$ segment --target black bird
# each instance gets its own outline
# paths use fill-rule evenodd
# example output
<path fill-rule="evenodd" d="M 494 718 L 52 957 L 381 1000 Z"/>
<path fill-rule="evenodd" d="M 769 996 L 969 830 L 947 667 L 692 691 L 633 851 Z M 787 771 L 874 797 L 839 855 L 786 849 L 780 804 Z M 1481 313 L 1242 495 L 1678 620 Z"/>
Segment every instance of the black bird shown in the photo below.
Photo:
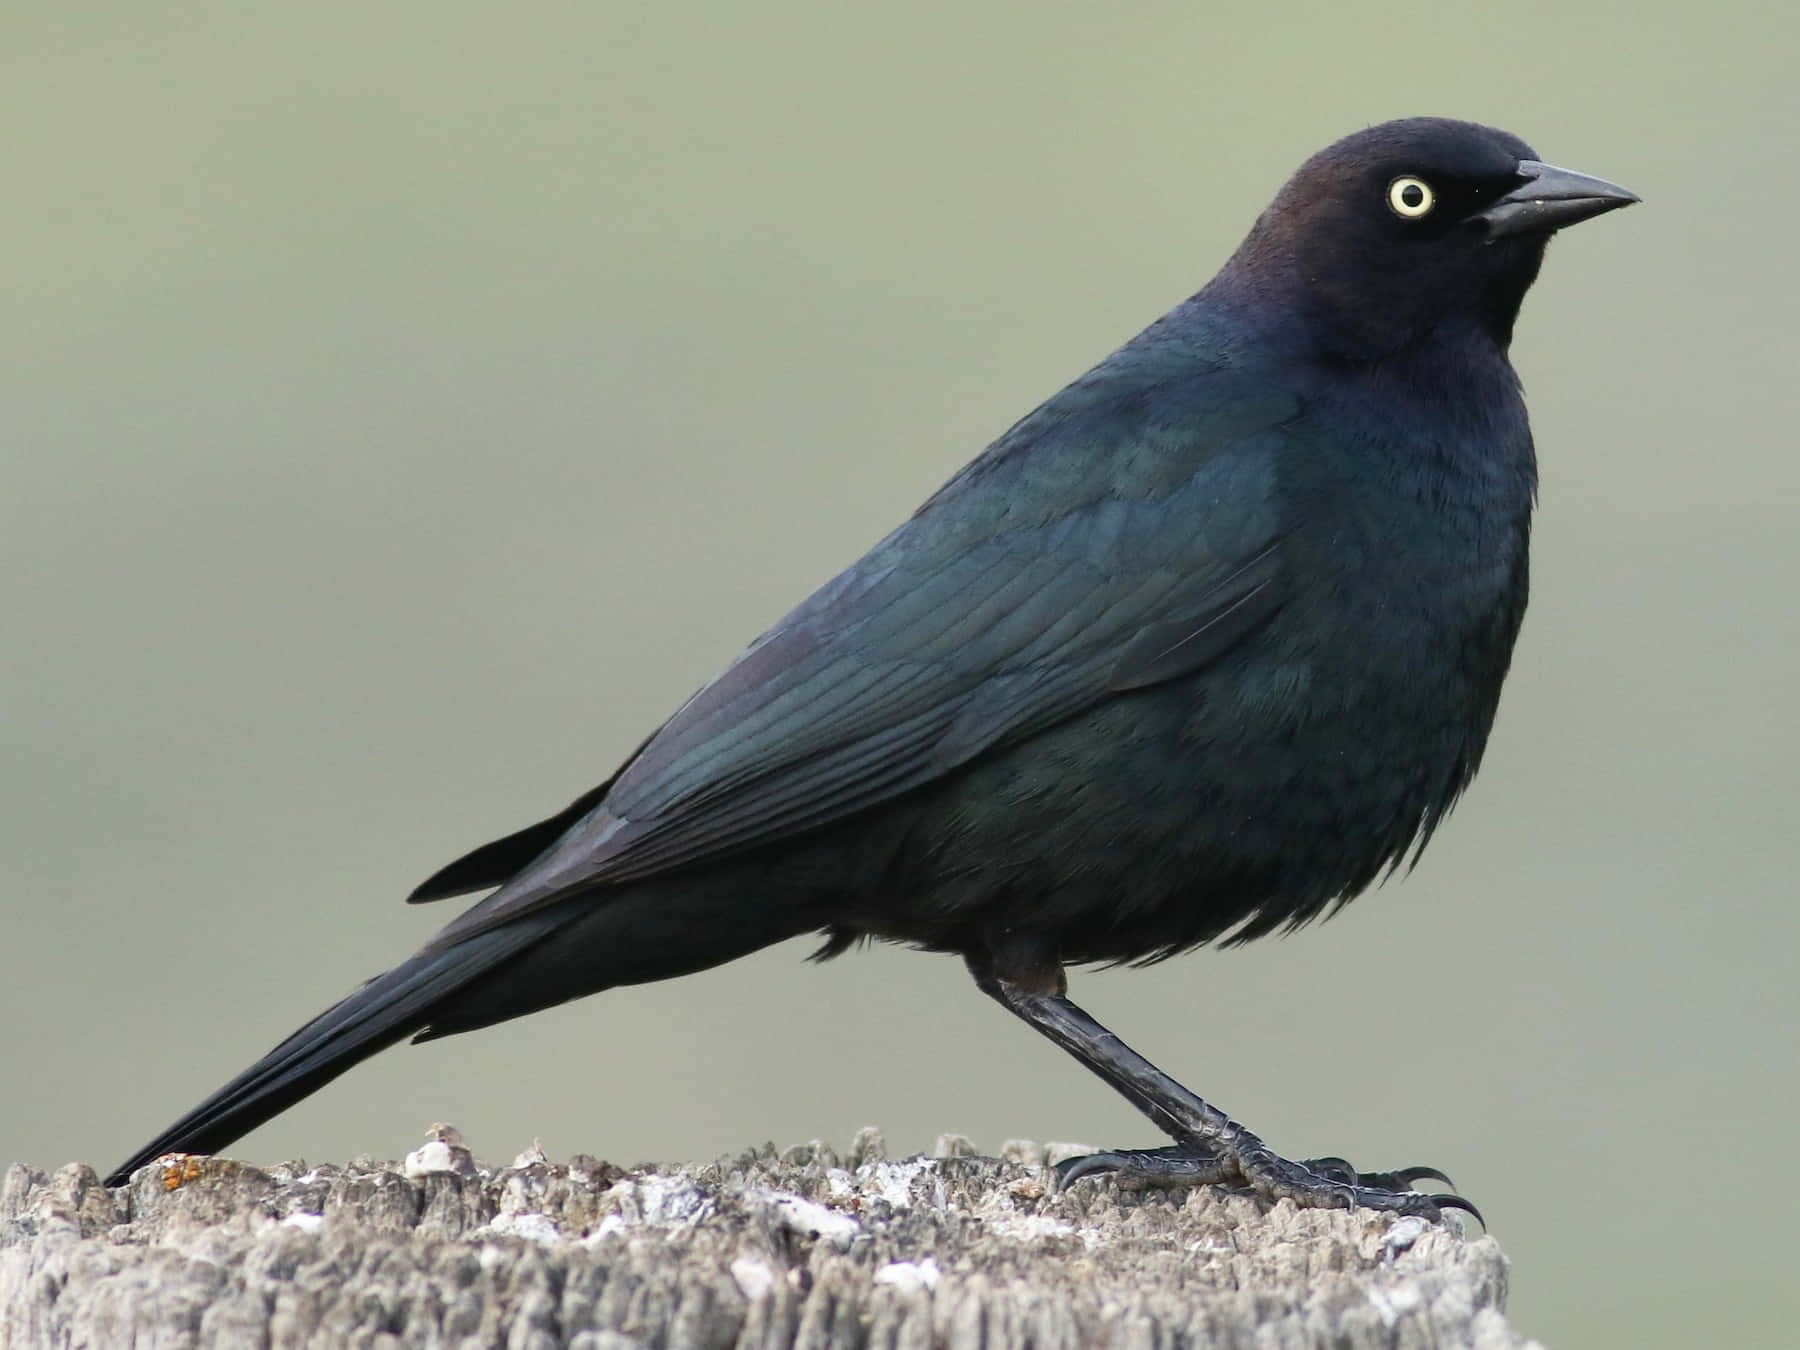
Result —
<path fill-rule="evenodd" d="M 963 956 L 979 987 L 1100 1075 L 1174 1140 L 1174 1148 L 1098 1155 L 1064 1174 L 1116 1168 L 1155 1181 L 1229 1181 L 1299 1203 L 1428 1214 L 1465 1201 L 1410 1190 L 1431 1169 L 1360 1175 L 1341 1159 L 1289 1162 L 1138 1056 L 1064 997 L 1068 964 L 1155 961 L 1212 941 L 1243 942 L 1333 911 L 1425 842 L 1477 770 L 1524 608 L 1536 460 L 1509 349 L 1515 318 L 1554 230 L 1638 200 L 1614 184 L 1545 164 L 1516 136 L 1463 121 L 1413 118 L 1356 132 L 1304 163 L 1207 286 L 1011 428 L 864 557 L 802 603 L 676 712 L 613 777 L 552 818 L 476 850 L 425 881 L 410 899 L 424 902 L 498 886 L 409 957 L 318 1016 L 121 1165 L 112 1183 L 165 1152 L 214 1152 L 388 1044 L 469 1031 L 611 987 L 690 974 L 808 931 L 824 934 L 823 959 L 870 937 Z"/>

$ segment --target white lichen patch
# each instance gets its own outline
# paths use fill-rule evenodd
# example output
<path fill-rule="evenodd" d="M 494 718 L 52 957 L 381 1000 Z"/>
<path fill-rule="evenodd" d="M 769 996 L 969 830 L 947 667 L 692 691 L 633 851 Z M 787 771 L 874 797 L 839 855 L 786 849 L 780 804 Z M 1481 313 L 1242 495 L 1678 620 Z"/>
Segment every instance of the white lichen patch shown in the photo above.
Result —
<path fill-rule="evenodd" d="M 779 1277 L 767 1262 L 746 1256 L 735 1259 L 729 1269 L 734 1281 L 747 1300 L 754 1301 L 768 1294 L 777 1284 Z"/>
<path fill-rule="evenodd" d="M 418 1179 L 434 1173 L 448 1173 L 468 1177 L 479 1175 L 468 1148 L 434 1138 L 407 1155 L 403 1164 L 404 1175 L 410 1179 Z"/>
<path fill-rule="evenodd" d="M 936 1159 L 918 1157 L 900 1162 L 878 1162 L 859 1170 L 859 1181 L 867 1173 L 864 1190 L 872 1189 L 875 1195 L 895 1208 L 907 1208 L 914 1200 L 912 1191 L 914 1180 L 923 1174 L 936 1171 Z"/>
<path fill-rule="evenodd" d="M 941 1273 L 934 1259 L 928 1257 L 920 1262 L 892 1262 L 879 1269 L 873 1277 L 875 1283 L 894 1286 L 903 1292 L 926 1291 L 935 1290 L 941 1277 Z"/>
<path fill-rule="evenodd" d="M 583 1240 L 584 1245 L 595 1246 L 614 1234 L 621 1234 L 627 1231 L 627 1225 L 617 1212 L 604 1216 L 600 1222 Z"/>
<path fill-rule="evenodd" d="M 665 1176 L 651 1176 L 638 1179 L 625 1178 L 615 1183 L 606 1194 L 618 1205 L 616 1214 L 623 1224 L 669 1227 L 696 1221 L 711 1212 L 712 1204 L 708 1196 L 682 1174 Z"/>
<path fill-rule="evenodd" d="M 1392 1223 L 1383 1237 L 1382 1250 L 1383 1258 L 1390 1261 L 1409 1250 L 1431 1227 L 1424 1219 L 1417 1216 L 1404 1216 Z"/>
<path fill-rule="evenodd" d="M 502 1213 L 478 1230 L 473 1236 L 480 1237 L 508 1236 L 522 1238 L 541 1244 L 552 1244 L 558 1242 L 562 1235 L 556 1223 L 549 1216 L 539 1213 Z"/>
<path fill-rule="evenodd" d="M 1379 1284 L 1371 1284 L 1366 1291 L 1369 1301 L 1376 1309 L 1384 1325 L 1390 1328 L 1396 1326 L 1401 1319 L 1423 1306 L 1424 1300 L 1418 1288 L 1410 1283 L 1400 1283 L 1385 1288 Z"/>
<path fill-rule="evenodd" d="M 847 1247 L 862 1232 L 859 1223 L 850 1216 L 791 1193 L 760 1189 L 746 1192 L 746 1200 L 764 1206 L 773 1214 L 780 1226 L 798 1235 L 814 1237 L 828 1241 L 841 1248 Z"/>
<path fill-rule="evenodd" d="M 1025 1215 L 1001 1213 L 988 1218 L 985 1226 L 990 1234 L 1022 1242 L 1034 1242 L 1072 1238 L 1078 1238 L 1091 1244 L 1090 1236 L 1072 1224 L 1041 1215 Z"/>

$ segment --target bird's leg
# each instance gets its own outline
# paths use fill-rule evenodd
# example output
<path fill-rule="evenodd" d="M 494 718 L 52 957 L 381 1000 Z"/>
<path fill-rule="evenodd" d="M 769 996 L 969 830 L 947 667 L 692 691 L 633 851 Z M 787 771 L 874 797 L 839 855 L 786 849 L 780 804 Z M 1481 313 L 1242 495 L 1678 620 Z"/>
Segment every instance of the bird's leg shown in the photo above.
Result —
<path fill-rule="evenodd" d="M 1413 1168 L 1391 1173 L 1361 1175 L 1342 1159 L 1328 1158 L 1304 1164 L 1281 1157 L 1248 1130 L 1162 1072 L 1068 999 L 1060 984 L 1035 979 L 1036 990 L 997 973 L 993 965 L 970 958 L 970 969 L 982 990 L 1070 1054 L 1116 1090 L 1176 1142 L 1174 1148 L 1108 1152 L 1069 1161 L 1059 1170 L 1062 1184 L 1098 1172 L 1113 1172 L 1140 1185 L 1241 1184 L 1270 1199 L 1290 1199 L 1302 1207 L 1335 1208 L 1361 1207 L 1438 1219 L 1443 1208 L 1462 1209 L 1481 1217 L 1470 1203 L 1454 1195 L 1429 1195 L 1406 1189 L 1413 1180 L 1429 1177 L 1448 1180 L 1433 1169 Z"/>

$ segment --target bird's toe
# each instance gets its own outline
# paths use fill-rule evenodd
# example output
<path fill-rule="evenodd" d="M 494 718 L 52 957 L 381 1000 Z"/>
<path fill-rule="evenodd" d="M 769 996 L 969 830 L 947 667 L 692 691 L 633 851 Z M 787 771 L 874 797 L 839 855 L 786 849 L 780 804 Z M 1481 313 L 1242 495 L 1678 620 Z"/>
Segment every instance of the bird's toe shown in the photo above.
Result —
<path fill-rule="evenodd" d="M 1196 1146 L 1178 1146 L 1139 1150 L 1108 1150 L 1067 1160 L 1055 1167 L 1057 1190 L 1066 1189 L 1077 1181 L 1090 1176 L 1112 1175 L 1121 1189 L 1131 1190 L 1155 1187 L 1174 1188 L 1218 1183 L 1232 1178 L 1230 1168 L 1217 1154 Z"/>

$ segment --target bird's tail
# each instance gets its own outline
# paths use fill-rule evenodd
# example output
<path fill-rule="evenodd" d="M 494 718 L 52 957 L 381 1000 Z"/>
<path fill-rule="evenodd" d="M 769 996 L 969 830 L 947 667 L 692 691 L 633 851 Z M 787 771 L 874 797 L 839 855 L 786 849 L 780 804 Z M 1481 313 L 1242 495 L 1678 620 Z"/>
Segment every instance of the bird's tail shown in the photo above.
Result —
<path fill-rule="evenodd" d="M 527 921 L 473 936 L 449 949 L 419 954 L 371 980 L 299 1029 L 258 1061 L 182 1117 L 113 1171 L 106 1184 L 122 1185 L 137 1168 L 168 1152 L 210 1153 L 224 1147 L 368 1057 L 426 1026 L 444 1000 L 540 940 L 552 925 Z"/>
<path fill-rule="evenodd" d="M 411 958 L 369 982 L 308 1023 L 115 1169 L 107 1184 L 120 1185 L 139 1167 L 167 1152 L 210 1153 L 224 1147 L 377 1052 L 410 1035 L 422 1040 L 474 1030 L 609 988 L 665 979 L 706 969 L 819 926 L 819 917 L 802 906 L 757 899 L 764 874 L 748 863 L 746 868 L 723 867 L 702 875 L 676 875 L 601 895 L 581 894 L 442 947 L 428 944 Z"/>

